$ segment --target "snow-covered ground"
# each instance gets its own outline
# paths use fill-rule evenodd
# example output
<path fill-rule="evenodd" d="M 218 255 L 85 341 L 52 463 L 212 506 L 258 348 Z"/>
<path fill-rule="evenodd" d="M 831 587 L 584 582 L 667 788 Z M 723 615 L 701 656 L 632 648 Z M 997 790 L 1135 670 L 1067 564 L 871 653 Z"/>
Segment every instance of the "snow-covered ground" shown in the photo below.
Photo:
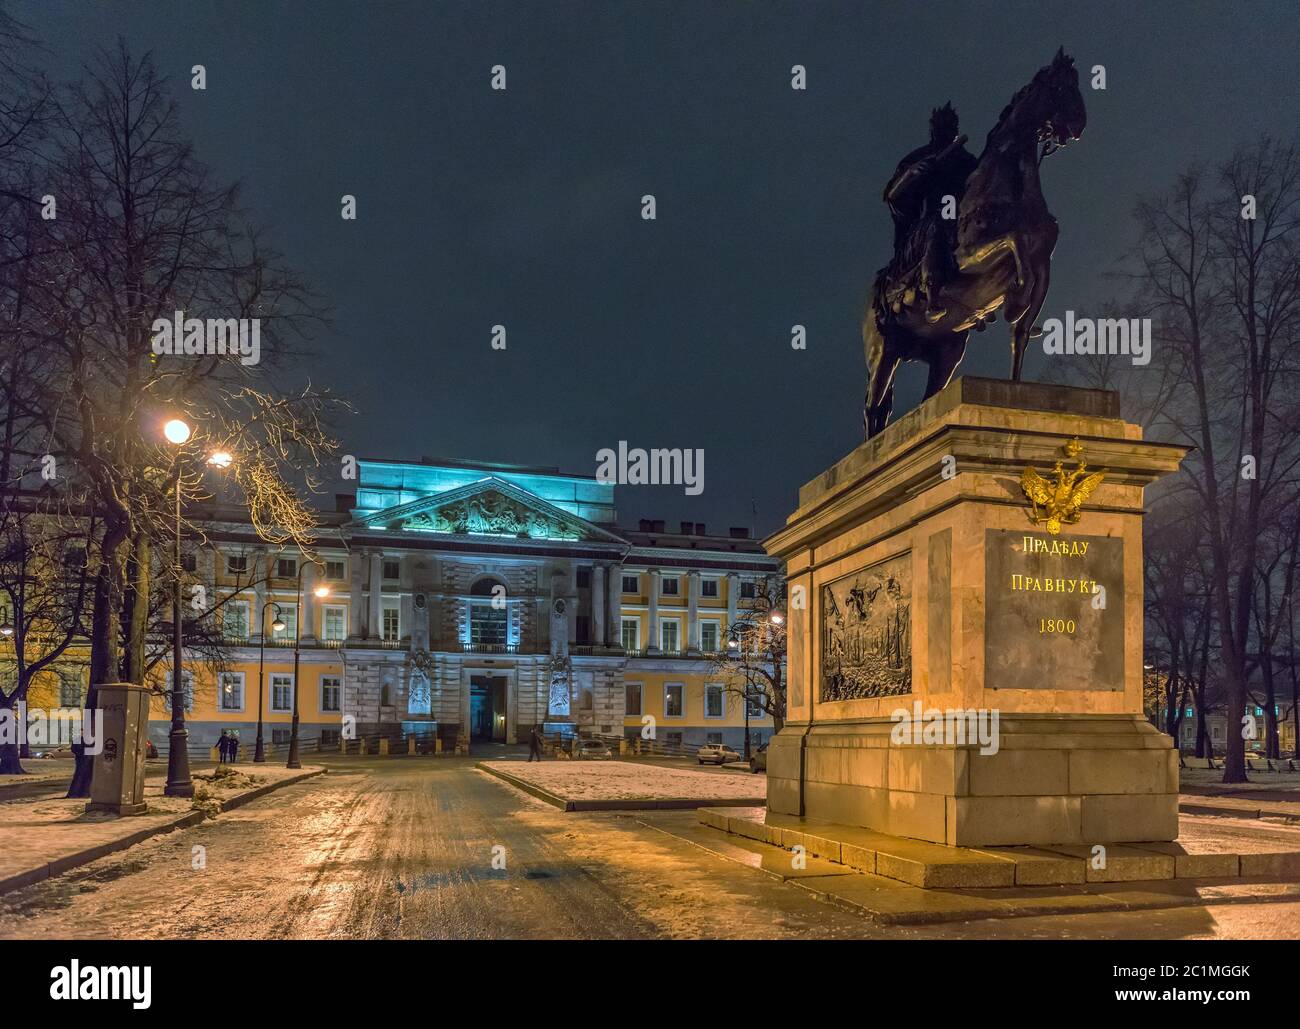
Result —
<path fill-rule="evenodd" d="M 567 800 L 671 800 L 746 800 L 762 797 L 765 791 L 765 780 L 750 774 L 699 772 L 640 763 L 607 761 L 547 761 L 541 762 L 493 761 L 485 763 Z"/>
<path fill-rule="evenodd" d="M 124 839 L 143 830 L 161 827 L 194 810 L 217 811 L 224 802 L 265 785 L 302 774 L 312 769 L 291 770 L 278 766 L 256 766 L 256 774 L 210 769 L 192 773 L 197 795 L 192 799 L 163 796 L 164 778 L 147 779 L 144 793 L 149 809 L 144 815 L 122 817 L 106 813 L 85 811 L 87 800 L 51 796 L 0 803 L 0 881 L 31 869 L 65 859 L 89 849 Z"/>

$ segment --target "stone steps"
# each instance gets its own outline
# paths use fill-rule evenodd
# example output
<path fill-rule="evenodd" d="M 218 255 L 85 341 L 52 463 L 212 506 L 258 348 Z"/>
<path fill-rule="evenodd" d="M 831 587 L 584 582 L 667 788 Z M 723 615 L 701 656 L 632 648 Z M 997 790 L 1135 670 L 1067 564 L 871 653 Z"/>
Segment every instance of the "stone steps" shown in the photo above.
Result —
<path fill-rule="evenodd" d="M 761 808 L 717 807 L 698 810 L 700 824 L 759 845 L 789 851 L 800 845 L 811 859 L 924 889 L 986 889 L 1205 879 L 1300 879 L 1300 841 L 1250 838 L 1194 825 L 1176 843 L 1107 844 L 1104 851 L 1081 845 L 962 848 L 897 837 L 861 828 L 770 813 Z"/>

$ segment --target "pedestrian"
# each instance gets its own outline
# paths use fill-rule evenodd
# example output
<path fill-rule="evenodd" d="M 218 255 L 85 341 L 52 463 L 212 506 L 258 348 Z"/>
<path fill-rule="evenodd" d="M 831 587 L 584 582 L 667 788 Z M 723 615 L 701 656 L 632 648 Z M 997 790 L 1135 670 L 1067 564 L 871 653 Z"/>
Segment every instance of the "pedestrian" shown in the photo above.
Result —
<path fill-rule="evenodd" d="M 223 730 L 217 743 L 217 747 L 219 756 L 219 763 L 225 763 L 227 757 L 229 745 L 229 737 L 227 732 Z"/>
<path fill-rule="evenodd" d="M 236 763 L 238 759 L 238 755 L 240 743 L 237 733 L 232 733 L 229 738 L 228 749 L 229 756 L 228 760 L 232 763 Z"/>
<path fill-rule="evenodd" d="M 535 724 L 531 729 L 529 743 L 529 763 L 535 759 L 540 762 L 542 760 L 541 747 L 541 740 L 538 728 Z"/>

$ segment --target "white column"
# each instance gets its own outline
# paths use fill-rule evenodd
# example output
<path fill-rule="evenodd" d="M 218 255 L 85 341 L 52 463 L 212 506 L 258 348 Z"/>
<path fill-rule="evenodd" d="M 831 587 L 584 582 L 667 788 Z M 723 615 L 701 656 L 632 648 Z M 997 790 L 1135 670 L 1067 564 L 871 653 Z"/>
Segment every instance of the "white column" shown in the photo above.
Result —
<path fill-rule="evenodd" d="M 309 562 L 302 572 L 302 597 L 304 610 L 299 613 L 299 638 L 304 642 L 315 642 L 319 615 L 319 599 L 314 595 L 317 582 L 317 567 Z"/>
<path fill-rule="evenodd" d="M 604 565 L 596 564 L 593 568 L 591 598 L 592 632 L 592 642 L 597 646 L 603 645 L 606 639 L 605 630 L 605 624 L 607 609 L 605 589 L 606 585 L 606 570 Z"/>
<path fill-rule="evenodd" d="M 660 593 L 661 573 L 659 569 L 650 570 L 649 597 L 648 653 L 657 655 L 660 651 L 660 635 L 658 601 Z"/>
<path fill-rule="evenodd" d="M 361 551 L 353 551 L 348 555 L 349 569 L 349 639 L 358 640 L 364 638 L 363 619 L 363 611 L 364 559 Z"/>
<path fill-rule="evenodd" d="M 376 640 L 380 638 L 381 625 L 380 620 L 383 573 L 383 552 L 379 550 L 370 551 L 369 559 L 369 582 L 368 621 L 366 632 L 367 639 Z"/>
<path fill-rule="evenodd" d="M 607 579 L 608 613 L 606 642 L 610 645 L 617 646 L 621 645 L 621 602 L 622 588 L 621 565 L 613 564 L 609 566 Z"/>
<path fill-rule="evenodd" d="M 260 548 L 252 553 L 252 577 L 254 585 L 253 610 L 249 612 L 250 630 L 250 641 L 260 645 L 266 627 L 262 619 L 263 610 L 267 600 L 266 567 L 265 548 Z M 223 560 L 223 556 L 217 555 L 216 560 Z"/>
<path fill-rule="evenodd" d="M 688 653 L 698 653 L 700 647 L 698 614 L 700 591 L 700 571 L 691 569 L 688 573 L 688 620 L 686 649 Z"/>
<path fill-rule="evenodd" d="M 737 609 L 739 589 L 739 577 L 735 572 L 727 574 L 727 639 L 737 618 Z M 723 643 L 725 647 L 725 638 Z"/>

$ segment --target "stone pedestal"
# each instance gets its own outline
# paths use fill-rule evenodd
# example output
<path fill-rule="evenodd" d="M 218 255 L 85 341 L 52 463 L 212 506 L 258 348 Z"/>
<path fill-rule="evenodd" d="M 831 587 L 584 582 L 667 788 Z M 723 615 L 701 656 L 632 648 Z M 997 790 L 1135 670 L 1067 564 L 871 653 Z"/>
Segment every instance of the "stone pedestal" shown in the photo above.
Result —
<path fill-rule="evenodd" d="M 90 798 L 86 811 L 103 811 L 121 815 L 146 814 L 147 806 L 144 800 L 145 772 L 150 696 L 147 688 L 131 683 L 100 684 L 97 689 L 98 743 L 101 748 L 94 758 Z"/>
<path fill-rule="evenodd" d="M 1121 420 L 1117 395 L 1100 391 L 964 377 L 864 444 L 800 491 L 800 506 L 765 547 L 788 564 L 790 625 L 788 722 L 768 747 L 768 806 L 771 811 L 833 821 L 949 845 L 1079 844 L 1171 840 L 1177 836 L 1178 765 L 1172 740 L 1148 723 L 1142 709 L 1143 642 L 1142 516 L 1144 486 L 1176 470 L 1187 448 L 1142 441 L 1140 428 Z M 1104 477 L 1054 534 L 1044 505 L 1034 509 L 1021 486 L 1026 467 L 1055 487 L 1082 462 L 1088 463 L 1074 484 L 1103 469 Z"/>

